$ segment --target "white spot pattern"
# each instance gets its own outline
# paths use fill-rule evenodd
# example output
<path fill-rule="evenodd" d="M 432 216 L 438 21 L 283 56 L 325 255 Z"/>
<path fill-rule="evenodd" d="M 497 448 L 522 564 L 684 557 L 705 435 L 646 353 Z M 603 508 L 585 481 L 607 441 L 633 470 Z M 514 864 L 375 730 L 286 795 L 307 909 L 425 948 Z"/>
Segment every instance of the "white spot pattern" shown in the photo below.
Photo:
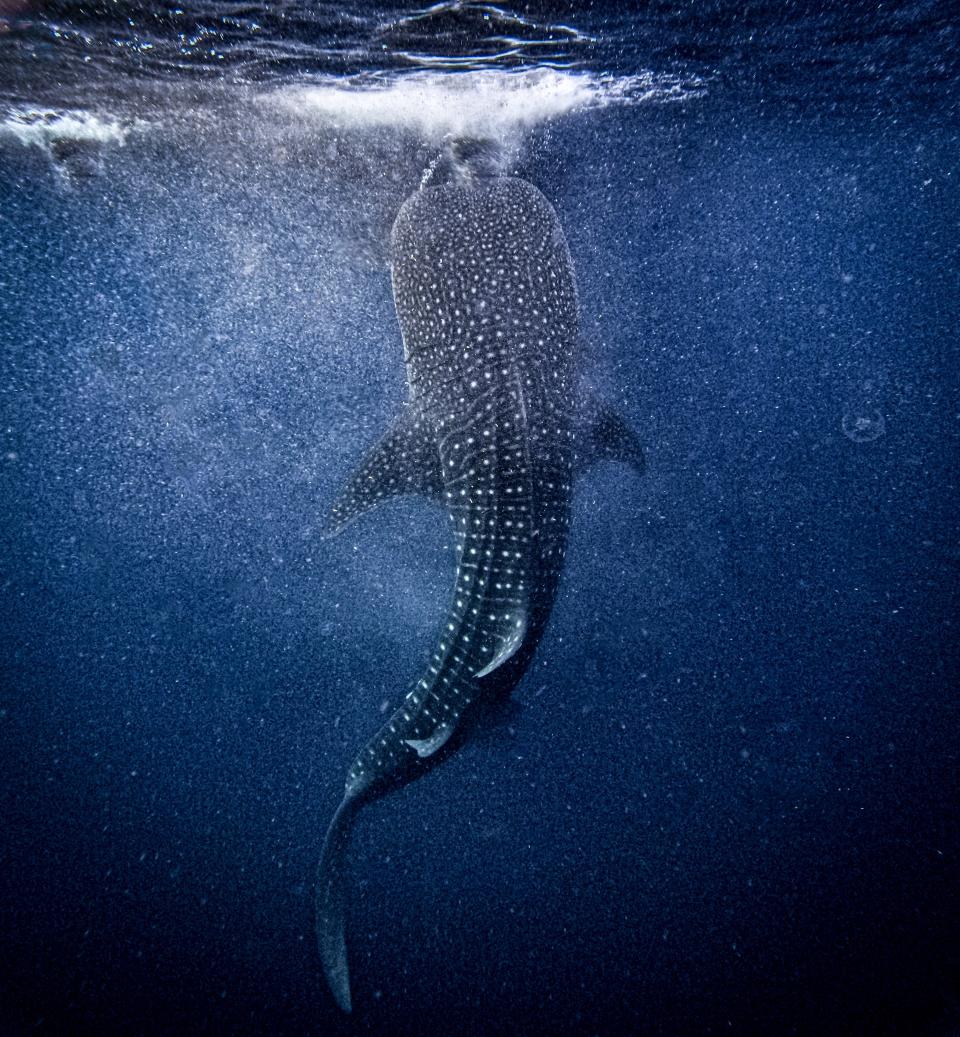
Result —
<path fill-rule="evenodd" d="M 406 201 L 393 227 L 393 291 L 404 341 L 411 400 L 408 410 L 417 417 L 443 500 L 453 520 L 458 562 L 456 585 L 443 635 L 422 679 L 352 764 L 347 779 L 347 795 L 367 789 L 436 751 L 478 694 L 507 694 L 522 675 L 543 632 L 557 589 L 569 527 L 573 453 L 571 407 L 574 390 L 578 320 L 575 280 L 565 240 L 552 207 L 535 187 L 521 180 L 503 177 L 422 190 Z M 395 472 L 373 469 L 375 492 L 391 487 Z M 425 452 L 419 445 L 414 452 L 423 466 Z"/>

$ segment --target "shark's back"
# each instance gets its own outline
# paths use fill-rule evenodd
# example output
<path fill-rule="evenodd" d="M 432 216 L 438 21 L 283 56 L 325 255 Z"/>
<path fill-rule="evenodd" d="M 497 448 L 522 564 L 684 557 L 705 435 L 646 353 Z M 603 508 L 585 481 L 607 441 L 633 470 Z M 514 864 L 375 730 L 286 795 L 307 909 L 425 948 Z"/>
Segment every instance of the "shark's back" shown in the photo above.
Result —
<path fill-rule="evenodd" d="M 557 592 L 567 540 L 574 465 L 610 456 L 641 465 L 639 446 L 617 415 L 593 401 L 585 424 L 576 388 L 578 316 L 576 281 L 567 245 L 554 209 L 535 186 L 516 178 L 472 174 L 415 192 L 400 209 L 392 235 L 394 296 L 404 343 L 410 398 L 394 425 L 366 457 L 331 510 L 334 530 L 380 503 L 402 493 L 421 493 L 444 504 L 453 524 L 457 562 L 454 590 L 443 628 L 422 677 L 353 760 L 347 772 L 344 799 L 328 830 L 317 879 L 317 927 L 319 952 L 332 992 L 343 1009 L 351 1007 L 344 931 L 343 858 L 354 812 L 360 804 L 423 774 L 456 747 L 480 707 L 508 696 L 527 669 L 545 628 Z"/>
<path fill-rule="evenodd" d="M 444 399 L 460 399 L 448 390 L 455 383 L 467 400 L 512 364 L 538 372 L 548 368 L 556 374 L 549 379 L 559 393 L 573 393 L 578 323 L 576 282 L 565 238 L 554 210 L 538 189 L 524 180 L 508 177 L 492 177 L 420 190 L 405 202 L 395 222 L 392 235 L 394 296 L 403 337 L 412 396 L 430 403 L 439 386 Z"/>

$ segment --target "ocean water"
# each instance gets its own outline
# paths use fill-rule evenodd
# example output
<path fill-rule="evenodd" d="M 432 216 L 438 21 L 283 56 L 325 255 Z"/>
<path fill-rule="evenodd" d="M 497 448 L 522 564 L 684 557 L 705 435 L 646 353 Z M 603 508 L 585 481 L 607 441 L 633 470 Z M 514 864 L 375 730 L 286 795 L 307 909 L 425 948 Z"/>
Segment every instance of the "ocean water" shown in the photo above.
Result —
<path fill-rule="evenodd" d="M 958 704 L 960 357 L 960 20 L 944 3 L 616 5 L 442 3 L 430 9 L 281 4 L 89 5 L 1 0 L 0 46 L 0 1034 L 895 1034 L 960 1035 Z M 322 839 L 352 757 L 418 677 L 435 643 L 451 590 L 454 556 L 443 513 L 412 498 L 381 507 L 332 540 L 320 534 L 336 490 L 396 412 L 407 391 L 389 272 L 390 224 L 452 135 L 490 138 L 557 209 L 578 274 L 585 382 L 623 412 L 648 449 L 646 475 L 603 464 L 579 479 L 565 573 L 548 631 L 508 713 L 422 780 L 369 806 L 356 825 L 348 887 L 354 1014 L 340 1014 L 322 979 L 313 933 L 313 879 Z"/>

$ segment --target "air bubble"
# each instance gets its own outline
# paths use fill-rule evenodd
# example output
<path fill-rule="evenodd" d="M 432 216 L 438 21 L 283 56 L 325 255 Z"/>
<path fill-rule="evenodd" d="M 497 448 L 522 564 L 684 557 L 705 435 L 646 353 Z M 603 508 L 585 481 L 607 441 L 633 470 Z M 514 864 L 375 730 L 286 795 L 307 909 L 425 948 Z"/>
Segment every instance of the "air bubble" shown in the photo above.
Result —
<path fill-rule="evenodd" d="M 884 434 L 886 430 L 885 418 L 879 410 L 871 409 L 843 415 L 841 426 L 843 433 L 851 440 L 856 443 L 864 443 L 874 441 Z"/>

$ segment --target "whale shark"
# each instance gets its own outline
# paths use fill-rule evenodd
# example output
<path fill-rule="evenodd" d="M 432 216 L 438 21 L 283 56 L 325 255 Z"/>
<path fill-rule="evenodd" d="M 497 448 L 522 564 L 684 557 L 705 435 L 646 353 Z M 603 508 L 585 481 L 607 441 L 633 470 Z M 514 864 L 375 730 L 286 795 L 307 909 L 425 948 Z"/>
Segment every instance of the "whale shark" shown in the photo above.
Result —
<path fill-rule="evenodd" d="M 579 315 L 576 279 L 567 242 L 554 208 L 531 182 L 502 173 L 485 142 L 459 140 L 449 145 L 439 178 L 431 173 L 399 209 L 391 234 L 393 295 L 403 343 L 409 397 L 387 433 L 367 454 L 331 508 L 327 528 L 332 535 L 379 504 L 404 494 L 419 494 L 444 506 L 452 522 L 457 565 L 452 598 L 440 635 L 422 676 L 348 767 L 343 798 L 326 833 L 316 881 L 316 932 L 321 964 L 334 999 L 345 1012 L 352 1010 L 345 926 L 345 856 L 358 807 L 425 774 L 463 743 L 487 710 L 507 701 L 534 657 L 557 595 L 568 537 L 575 474 L 602 459 L 620 460 L 643 471 L 643 447 L 620 414 L 579 383 Z"/>

